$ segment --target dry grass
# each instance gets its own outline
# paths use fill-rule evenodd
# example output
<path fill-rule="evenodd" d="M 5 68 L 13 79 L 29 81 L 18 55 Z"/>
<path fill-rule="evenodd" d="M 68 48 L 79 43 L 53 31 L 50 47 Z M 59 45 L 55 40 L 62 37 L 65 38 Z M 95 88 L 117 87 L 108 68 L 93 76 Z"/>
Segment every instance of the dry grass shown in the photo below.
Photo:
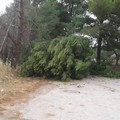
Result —
<path fill-rule="evenodd" d="M 46 84 L 46 82 L 42 80 L 40 80 L 37 78 L 23 78 L 17 75 L 17 72 L 16 72 L 7 65 L 3 64 L 1 60 L 0 62 L 0 113 L 4 110 L 6 105 L 13 104 L 23 101 L 27 101 L 26 100 L 29 94 L 30 93 L 34 91 L 39 87 Z"/>
<path fill-rule="evenodd" d="M 7 76 L 12 77 L 15 75 L 15 72 L 10 66 L 5 64 L 0 60 L 0 78 Z"/>

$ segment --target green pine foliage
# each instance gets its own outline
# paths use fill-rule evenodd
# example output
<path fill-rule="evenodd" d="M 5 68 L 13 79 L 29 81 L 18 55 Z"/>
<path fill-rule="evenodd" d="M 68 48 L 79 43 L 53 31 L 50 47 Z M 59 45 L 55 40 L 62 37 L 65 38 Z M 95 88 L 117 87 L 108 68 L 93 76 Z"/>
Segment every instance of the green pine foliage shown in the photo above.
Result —
<path fill-rule="evenodd" d="M 118 71 L 114 69 L 109 65 L 106 64 L 108 63 L 104 63 L 104 62 L 100 64 L 95 63 L 97 62 L 92 62 L 90 66 L 90 74 L 93 75 L 97 75 L 111 78 L 120 78 L 120 71 Z"/>
<path fill-rule="evenodd" d="M 42 76 L 44 73 L 44 67 L 46 66 L 47 60 L 47 50 L 49 43 L 50 42 L 43 41 L 41 42 L 38 43 L 38 42 L 35 44 L 31 54 L 28 58 L 27 61 L 22 64 L 21 70 L 21 74 L 24 76 Z"/>
<path fill-rule="evenodd" d="M 44 76 L 47 78 L 51 78 L 64 80 L 72 78 L 73 79 L 80 79 L 89 75 L 89 68 L 90 64 L 88 61 L 89 57 L 87 56 L 91 56 L 91 51 L 89 45 L 89 40 L 85 39 L 85 38 L 73 36 L 68 36 L 70 37 L 63 37 L 52 40 L 54 41 L 48 42 L 44 41 L 42 42 L 36 43 L 32 52 L 27 61 L 22 65 L 21 72 L 22 75 L 33 76 Z"/>
<path fill-rule="evenodd" d="M 104 71 L 103 76 L 111 78 L 120 78 L 120 71 L 117 71 L 113 70 L 113 68 L 112 67 L 107 65 L 105 70 Z"/>

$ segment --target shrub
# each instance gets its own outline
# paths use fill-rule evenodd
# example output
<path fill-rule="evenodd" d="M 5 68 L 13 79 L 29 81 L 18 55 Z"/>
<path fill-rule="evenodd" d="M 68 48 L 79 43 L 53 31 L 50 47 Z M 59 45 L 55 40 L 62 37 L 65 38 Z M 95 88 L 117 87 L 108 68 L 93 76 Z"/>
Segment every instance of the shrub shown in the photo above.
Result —
<path fill-rule="evenodd" d="M 106 69 L 104 71 L 104 75 L 105 77 L 116 78 L 120 78 L 120 72 L 118 71 L 114 71 L 111 66 L 106 66 Z"/>
<path fill-rule="evenodd" d="M 90 63 L 88 62 L 86 63 L 79 60 L 80 61 L 76 61 L 75 66 L 75 78 L 77 79 L 81 79 L 89 75 L 89 69 Z"/>
<path fill-rule="evenodd" d="M 91 62 L 90 69 L 90 74 L 93 75 L 102 75 L 103 74 L 105 69 L 106 69 L 106 64 L 104 63 L 99 64 L 96 62 Z"/>
<path fill-rule="evenodd" d="M 31 54 L 28 58 L 27 61 L 22 64 L 21 69 L 21 75 L 26 76 L 40 76 L 44 74 L 44 69 L 47 63 L 47 49 L 49 45 L 49 42 L 47 41 L 42 41 L 39 43 L 37 42 L 34 47 Z"/>
<path fill-rule="evenodd" d="M 105 77 L 116 78 L 120 78 L 120 72 L 118 71 L 113 70 L 113 68 L 109 65 L 108 65 L 105 63 L 97 64 L 96 62 L 92 62 L 90 66 L 90 74 L 93 75 L 100 75 Z"/>
<path fill-rule="evenodd" d="M 88 56 L 92 55 L 91 54 L 89 44 L 89 40 L 86 40 L 88 39 L 72 36 L 68 36 L 70 37 L 66 37 L 58 38 L 54 40 L 48 44 L 48 42 L 41 42 L 36 44 L 31 54 L 31 55 L 25 63 L 23 64 L 21 69 L 22 75 L 27 75 L 32 76 L 30 75 L 39 76 L 44 76 L 47 78 L 52 78 L 65 80 L 69 78 L 80 79 L 87 76 L 89 73 L 89 63 L 87 62 L 89 58 Z"/>

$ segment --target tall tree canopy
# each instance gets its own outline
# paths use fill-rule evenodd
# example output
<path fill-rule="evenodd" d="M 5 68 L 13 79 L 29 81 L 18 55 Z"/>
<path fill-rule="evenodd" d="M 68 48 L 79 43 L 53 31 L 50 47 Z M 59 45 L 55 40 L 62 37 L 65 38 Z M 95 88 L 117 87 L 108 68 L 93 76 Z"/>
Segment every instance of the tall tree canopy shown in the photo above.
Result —
<path fill-rule="evenodd" d="M 108 45 L 111 49 L 115 50 L 115 48 L 119 48 L 114 44 L 119 44 L 120 42 L 119 36 L 120 32 L 119 34 L 120 18 L 120 13 L 118 11 L 120 8 L 119 0 L 90 0 L 89 3 L 90 10 L 93 11 L 91 12 L 97 16 L 97 24 L 99 27 L 98 33 L 97 48 L 97 60 L 99 64 L 101 60 L 101 54 L 102 44 L 105 43 L 105 44 L 103 45 L 108 47 Z M 111 48 L 110 44 L 113 44 Z M 104 22 L 107 21 L 107 23 Z M 115 45 L 116 47 L 113 46 Z M 103 41 L 104 39 L 104 43 Z"/>

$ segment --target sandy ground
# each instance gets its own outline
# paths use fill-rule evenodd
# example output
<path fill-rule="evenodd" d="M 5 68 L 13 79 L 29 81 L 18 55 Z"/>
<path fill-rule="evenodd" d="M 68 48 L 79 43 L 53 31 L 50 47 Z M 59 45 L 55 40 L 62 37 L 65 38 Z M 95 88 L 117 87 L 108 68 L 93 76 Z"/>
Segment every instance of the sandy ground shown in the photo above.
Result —
<path fill-rule="evenodd" d="M 72 81 L 63 83 L 61 82 L 49 82 L 49 84 L 39 88 L 36 92 L 30 95 L 29 100 L 28 102 L 24 103 L 20 103 L 13 106 L 8 106 L 7 110 L 3 112 L 5 113 L 4 114 L 0 116 L 0 120 L 120 120 L 120 79 L 112 79 L 100 77 L 89 77 L 89 78 L 81 80 L 82 81 Z"/>
<path fill-rule="evenodd" d="M 46 82 L 48 81 L 40 80 L 37 78 L 27 78 L 15 77 L 5 76 L 7 77 L 0 78 L 0 115 L 2 115 L 4 110 L 5 110 L 8 105 L 12 106 L 17 103 L 26 102 L 29 98 L 29 94 L 35 92 L 36 90 L 37 89 L 41 87 L 39 86 L 43 86 L 48 83 Z"/>
<path fill-rule="evenodd" d="M 2 113 L 6 108 L 6 106 L 10 105 L 14 105 L 15 103 L 19 103 L 20 101 L 20 103 L 27 100 L 29 96 L 29 93 L 34 92 L 35 92 L 35 90 L 41 86 L 42 86 L 48 82 L 44 80 L 40 80 L 40 78 L 35 78 L 21 77 L 20 78 L 19 73 L 16 68 L 16 70 L 15 70 L 11 68 L 8 64 L 4 64 L 0 59 L 0 116 Z"/>

